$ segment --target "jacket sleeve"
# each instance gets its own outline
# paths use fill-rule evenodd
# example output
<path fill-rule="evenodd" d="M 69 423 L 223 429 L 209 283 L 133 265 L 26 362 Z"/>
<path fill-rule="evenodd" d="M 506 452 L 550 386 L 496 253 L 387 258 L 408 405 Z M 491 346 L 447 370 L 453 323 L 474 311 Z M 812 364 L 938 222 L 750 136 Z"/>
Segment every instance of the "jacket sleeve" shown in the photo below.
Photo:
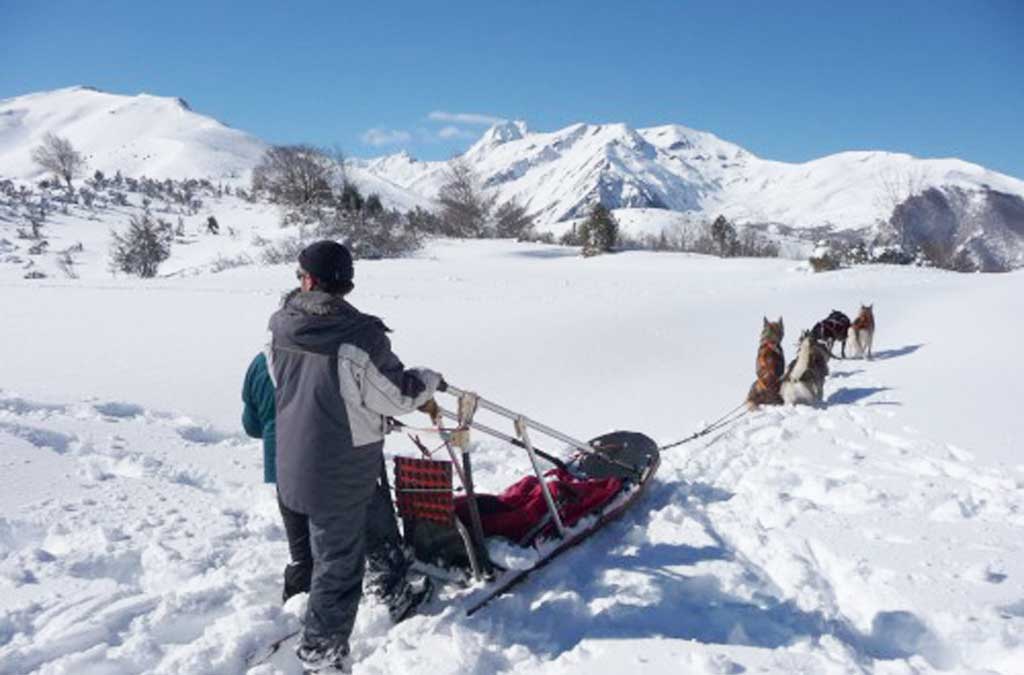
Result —
<path fill-rule="evenodd" d="M 363 401 L 366 407 L 381 415 L 402 415 L 413 411 L 432 397 L 441 380 L 441 375 L 428 369 L 406 369 L 399 358 L 391 350 L 390 340 L 382 332 L 370 352 L 370 357 L 361 386 Z"/>
<path fill-rule="evenodd" d="M 254 438 L 260 438 L 263 434 L 263 422 L 259 414 L 255 390 L 256 371 L 258 367 L 259 355 L 250 364 L 246 374 L 243 385 L 242 398 L 244 405 L 242 420 L 243 427 L 247 435 Z"/>

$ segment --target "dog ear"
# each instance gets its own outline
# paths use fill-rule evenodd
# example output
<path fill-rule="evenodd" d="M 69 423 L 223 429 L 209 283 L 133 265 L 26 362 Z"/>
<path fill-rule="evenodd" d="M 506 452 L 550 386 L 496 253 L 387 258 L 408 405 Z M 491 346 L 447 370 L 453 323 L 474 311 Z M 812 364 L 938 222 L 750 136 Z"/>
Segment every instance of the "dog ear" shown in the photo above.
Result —
<path fill-rule="evenodd" d="M 770 323 L 766 316 L 764 317 L 763 318 L 763 327 L 767 327 L 769 324 Z"/>
<path fill-rule="evenodd" d="M 783 319 L 780 315 L 778 322 L 779 327 L 780 331 L 782 331 L 784 327 L 783 323 Z"/>

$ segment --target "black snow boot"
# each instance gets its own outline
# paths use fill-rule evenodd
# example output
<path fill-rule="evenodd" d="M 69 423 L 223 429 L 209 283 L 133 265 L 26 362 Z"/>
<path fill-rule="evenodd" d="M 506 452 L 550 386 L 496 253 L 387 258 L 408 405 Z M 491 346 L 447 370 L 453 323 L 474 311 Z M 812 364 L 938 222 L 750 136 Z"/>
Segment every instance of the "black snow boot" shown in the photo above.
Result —
<path fill-rule="evenodd" d="M 393 542 L 385 541 L 376 547 L 367 557 L 367 572 L 365 576 L 367 590 L 387 605 L 392 620 L 397 623 L 409 617 L 426 601 L 433 595 L 433 584 L 430 579 L 417 575 L 410 575 L 411 554 L 401 546 Z"/>
<path fill-rule="evenodd" d="M 302 593 L 308 593 L 310 589 L 312 574 L 312 566 L 298 564 L 293 562 L 288 564 L 284 570 L 284 577 L 283 602 L 287 602 L 292 596 Z"/>
<path fill-rule="evenodd" d="M 400 589 L 392 596 L 387 601 L 390 616 L 395 623 L 399 623 L 414 615 L 424 603 L 428 602 L 433 597 L 434 585 L 431 579 L 423 575 L 413 581 L 405 580 Z"/>
<path fill-rule="evenodd" d="M 310 639 L 304 638 L 296 649 L 296 655 L 306 672 L 339 672 L 346 673 L 351 672 L 351 665 L 349 657 L 349 646 L 347 642 L 327 639 Z"/>

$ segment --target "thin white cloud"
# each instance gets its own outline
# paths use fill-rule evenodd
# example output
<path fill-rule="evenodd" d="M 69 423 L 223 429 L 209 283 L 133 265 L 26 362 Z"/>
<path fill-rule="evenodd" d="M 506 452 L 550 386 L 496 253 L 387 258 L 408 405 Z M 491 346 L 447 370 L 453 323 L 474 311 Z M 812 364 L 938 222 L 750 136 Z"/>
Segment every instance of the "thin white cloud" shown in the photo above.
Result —
<path fill-rule="evenodd" d="M 475 139 L 477 134 L 453 125 L 446 125 L 436 132 L 439 139 L 445 140 L 468 139 Z"/>
<path fill-rule="evenodd" d="M 412 134 L 405 130 L 395 129 L 371 128 L 362 134 L 361 139 L 363 143 L 374 146 L 378 146 L 396 145 L 409 142 L 412 138 Z"/>
<path fill-rule="evenodd" d="M 433 121 L 480 126 L 489 126 L 506 121 L 505 118 L 483 114 L 471 113 L 456 113 L 444 111 L 433 111 L 429 113 L 428 118 Z"/>

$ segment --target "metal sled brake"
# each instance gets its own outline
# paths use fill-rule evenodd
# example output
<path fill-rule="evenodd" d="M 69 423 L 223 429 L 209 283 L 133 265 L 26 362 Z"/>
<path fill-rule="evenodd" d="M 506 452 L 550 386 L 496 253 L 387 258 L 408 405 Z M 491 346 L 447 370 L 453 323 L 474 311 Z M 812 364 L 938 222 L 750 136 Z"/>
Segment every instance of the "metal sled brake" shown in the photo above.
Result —
<path fill-rule="evenodd" d="M 417 560 L 436 567 L 461 569 L 488 584 L 466 610 L 469 615 L 525 580 L 532 573 L 582 541 L 628 509 L 642 494 L 660 465 L 658 444 L 641 433 L 621 431 L 605 434 L 585 443 L 468 392 L 448 385 L 446 392 L 457 398 L 458 412 L 440 409 L 439 416 L 457 421 L 455 430 L 440 430 L 448 455 L 448 460 L 395 458 L 395 482 L 396 502 L 407 542 L 412 546 Z M 524 450 L 534 474 L 517 483 L 529 488 L 536 521 L 518 530 L 514 539 L 485 530 L 484 524 L 500 522 L 502 514 L 494 509 L 509 508 L 496 497 L 479 495 L 474 491 L 468 433 L 472 429 L 500 439 Z M 534 546 L 539 554 L 532 568 L 506 571 L 490 562 L 486 540 L 488 536 L 504 536 L 519 546 Z M 568 445 L 574 454 L 564 461 L 533 446 L 530 435 L 531 430 Z M 479 408 L 512 421 L 514 436 L 477 422 L 475 416 Z M 544 471 L 540 460 L 547 460 L 555 468 Z M 454 480 L 458 479 L 462 494 L 456 495 Z M 587 488 L 583 498 L 579 487 Z M 518 514 L 504 512 L 514 518 Z"/>

